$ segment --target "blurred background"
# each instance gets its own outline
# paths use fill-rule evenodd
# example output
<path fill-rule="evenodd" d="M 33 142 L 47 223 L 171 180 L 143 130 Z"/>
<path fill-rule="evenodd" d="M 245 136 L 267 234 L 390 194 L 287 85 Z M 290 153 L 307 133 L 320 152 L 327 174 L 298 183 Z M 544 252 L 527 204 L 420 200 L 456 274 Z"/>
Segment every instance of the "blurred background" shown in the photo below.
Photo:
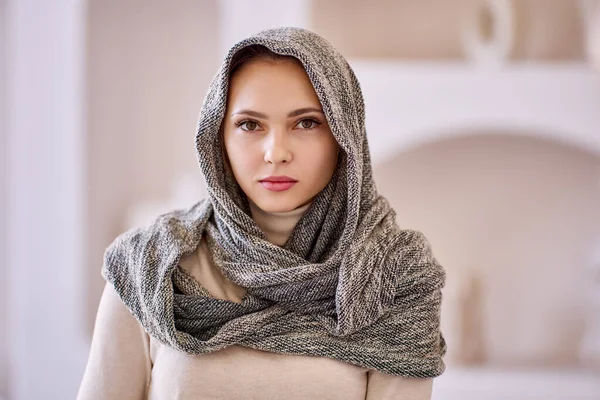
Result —
<path fill-rule="evenodd" d="M 235 42 L 263 28 L 286 25 L 306 27 L 324 36 L 348 58 L 360 81 L 366 101 L 367 125 L 377 189 L 393 203 L 401 227 L 423 230 L 447 273 L 441 325 L 448 344 L 447 370 L 434 384 L 433 399 L 600 399 L 600 2 L 567 0 L 285 0 L 145 0 L 0 0 L 0 400 L 75 398 L 87 358 L 98 303 L 104 283 L 100 273 L 104 249 L 123 230 L 149 222 L 157 214 L 194 203 L 206 193 L 194 149 L 196 122 L 204 94 L 227 49 Z"/>

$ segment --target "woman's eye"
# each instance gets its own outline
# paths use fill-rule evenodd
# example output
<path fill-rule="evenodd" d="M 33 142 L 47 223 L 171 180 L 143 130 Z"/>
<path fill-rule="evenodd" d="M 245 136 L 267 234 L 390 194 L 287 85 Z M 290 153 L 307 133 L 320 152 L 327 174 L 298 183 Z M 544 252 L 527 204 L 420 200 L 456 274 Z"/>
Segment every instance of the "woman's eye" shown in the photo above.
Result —
<path fill-rule="evenodd" d="M 317 121 L 313 119 L 304 119 L 300 121 L 297 126 L 301 128 L 302 129 L 312 129 L 317 127 L 317 126 L 321 124 Z"/>
<path fill-rule="evenodd" d="M 258 124 L 254 121 L 242 121 L 236 126 L 241 127 L 242 127 L 243 130 L 248 131 L 253 131 L 257 129 L 258 128 Z"/>

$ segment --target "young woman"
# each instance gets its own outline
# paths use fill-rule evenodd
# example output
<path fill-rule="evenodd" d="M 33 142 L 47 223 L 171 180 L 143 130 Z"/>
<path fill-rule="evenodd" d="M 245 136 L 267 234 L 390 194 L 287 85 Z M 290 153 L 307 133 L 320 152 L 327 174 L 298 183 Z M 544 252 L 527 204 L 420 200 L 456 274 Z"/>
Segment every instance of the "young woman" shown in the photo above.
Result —
<path fill-rule="evenodd" d="M 267 29 L 232 46 L 204 99 L 196 137 L 197 156 L 208 187 L 209 197 L 186 209 L 159 216 L 150 226 L 121 234 L 106 251 L 102 273 L 107 282 L 98 311 L 91 351 L 78 399 L 391 399 L 430 399 L 433 378 L 443 373 L 446 344 L 440 329 L 441 290 L 446 274 L 433 256 L 427 241 L 419 232 L 398 228 L 393 209 L 377 191 L 372 177 L 361 89 L 347 61 L 324 39 L 309 31 L 296 28 Z"/>

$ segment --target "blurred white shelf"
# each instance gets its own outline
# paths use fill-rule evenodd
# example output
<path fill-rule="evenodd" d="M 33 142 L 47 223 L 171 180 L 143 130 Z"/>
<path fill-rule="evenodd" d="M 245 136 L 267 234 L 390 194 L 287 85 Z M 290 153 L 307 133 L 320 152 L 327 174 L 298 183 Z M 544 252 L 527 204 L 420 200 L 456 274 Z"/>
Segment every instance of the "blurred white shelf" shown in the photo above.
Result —
<path fill-rule="evenodd" d="M 600 373 L 596 374 L 589 371 L 573 369 L 552 369 L 542 370 L 520 369 L 508 370 L 489 368 L 449 368 L 446 372 L 434 380 L 434 384 L 432 400 L 506 400 L 510 399 L 521 400 L 600 400 Z"/>
<path fill-rule="evenodd" d="M 378 162 L 399 151 L 433 139 L 441 139 L 462 134 L 510 133 L 530 135 L 561 141 L 600 153 L 600 72 L 582 63 L 526 64 L 511 64 L 501 67 L 481 67 L 466 63 L 409 63 L 381 61 L 349 60 L 360 82 L 366 105 L 367 129 L 373 159 Z"/>

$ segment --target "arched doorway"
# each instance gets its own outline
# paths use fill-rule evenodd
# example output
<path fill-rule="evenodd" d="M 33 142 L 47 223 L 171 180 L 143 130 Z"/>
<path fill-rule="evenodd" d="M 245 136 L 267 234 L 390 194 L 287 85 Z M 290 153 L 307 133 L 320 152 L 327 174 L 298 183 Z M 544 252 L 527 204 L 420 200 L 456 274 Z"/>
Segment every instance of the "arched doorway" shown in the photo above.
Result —
<path fill-rule="evenodd" d="M 484 135 L 476 131 L 447 133 L 444 139 L 403 148 L 375 165 L 374 172 L 379 191 L 388 198 L 396 210 L 400 227 L 422 230 L 430 240 L 435 254 L 447 270 L 448 276 L 442 312 L 442 323 L 449 346 L 448 365 L 482 364 L 503 367 L 573 366 L 577 364 L 586 315 L 587 294 L 584 290 L 592 251 L 600 242 L 600 155 L 560 141 L 545 138 L 543 133 L 502 132 L 488 129 Z"/>

